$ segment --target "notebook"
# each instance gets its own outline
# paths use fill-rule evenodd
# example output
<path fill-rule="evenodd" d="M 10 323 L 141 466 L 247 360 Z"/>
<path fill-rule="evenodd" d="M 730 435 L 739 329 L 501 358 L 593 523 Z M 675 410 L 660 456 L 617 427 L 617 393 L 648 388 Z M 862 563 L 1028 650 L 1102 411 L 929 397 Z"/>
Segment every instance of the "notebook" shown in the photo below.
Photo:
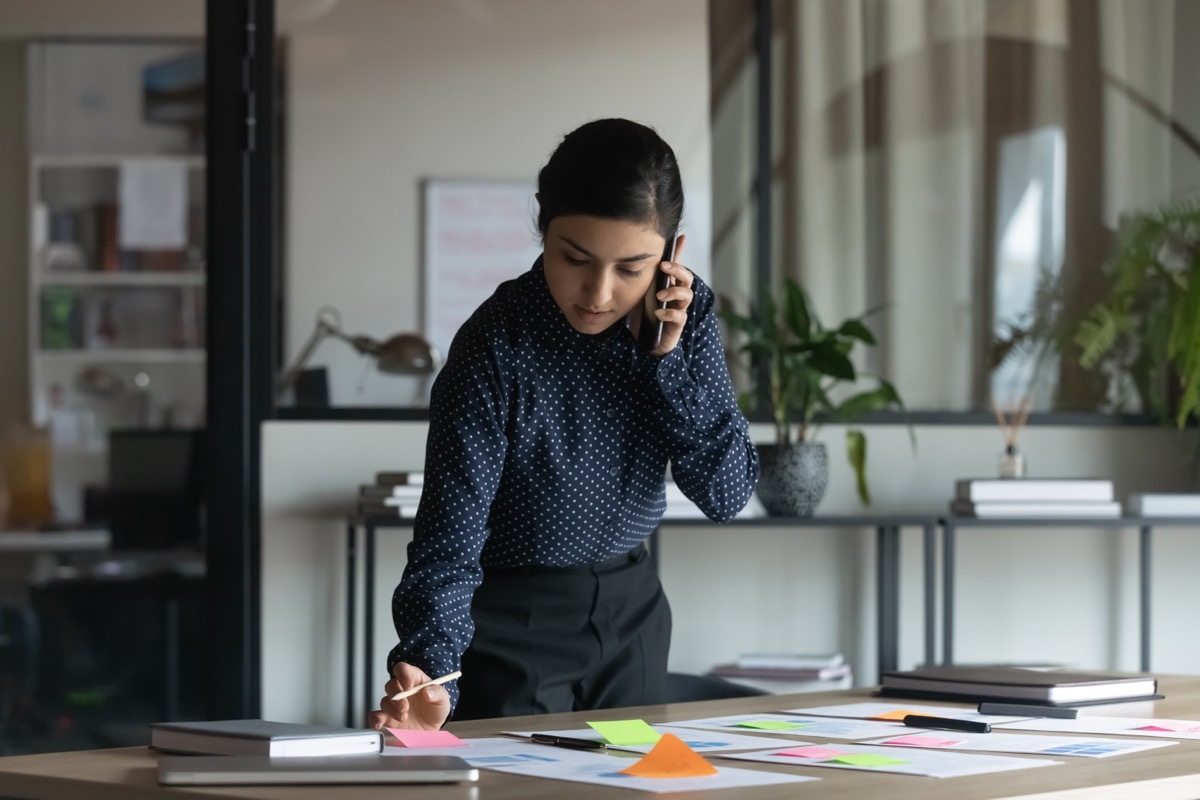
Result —
<path fill-rule="evenodd" d="M 371 784 L 444 783 L 474 782 L 478 780 L 478 771 L 461 758 L 449 756 L 412 756 L 393 758 L 377 754 L 338 757 L 274 758 L 263 756 L 160 756 L 158 763 L 158 782 L 163 785 L 196 785 Z"/>
<path fill-rule="evenodd" d="M 1142 675 L 1130 676 L 1057 670 L 1047 671 L 998 666 L 937 666 L 902 672 L 887 672 L 882 674 L 880 694 L 886 695 L 972 701 L 997 700 L 1018 701 L 1051 705 L 1070 705 L 1111 702 L 1153 698 L 1157 696 L 1157 682 L 1153 677 Z"/>
<path fill-rule="evenodd" d="M 160 751 L 209 755 L 251 755 L 284 757 L 295 756 L 327 756 L 377 754 L 382 751 L 383 739 L 379 731 L 256 720 L 225 720 L 220 721 L 160 723 L 151 724 L 151 747 Z"/>

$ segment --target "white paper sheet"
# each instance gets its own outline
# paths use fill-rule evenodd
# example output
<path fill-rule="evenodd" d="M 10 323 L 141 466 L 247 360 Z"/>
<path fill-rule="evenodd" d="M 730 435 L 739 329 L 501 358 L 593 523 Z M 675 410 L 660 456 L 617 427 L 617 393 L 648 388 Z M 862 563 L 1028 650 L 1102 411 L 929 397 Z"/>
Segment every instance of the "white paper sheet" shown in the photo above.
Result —
<path fill-rule="evenodd" d="M 595 762 L 585 763 L 529 763 L 520 765 L 495 767 L 496 771 L 542 778 L 602 785 L 656 793 L 687 792 L 809 782 L 820 779 L 807 776 L 717 766 L 718 774 L 709 776 L 685 778 L 642 778 L 622 774 L 618 771 L 635 762 L 638 757 L 632 756 L 623 759 L 613 755 L 600 755 L 599 759 L 606 759 L 611 763 Z M 563 748 L 545 748 L 557 750 Z"/>
<path fill-rule="evenodd" d="M 129 159 L 121 162 L 119 177 L 119 244 L 122 249 L 138 250 L 155 249 L 184 249 L 187 243 L 187 203 L 186 164 L 179 160 L 157 159 Z"/>
<path fill-rule="evenodd" d="M 464 759 L 476 768 L 493 768 L 531 763 L 586 763 L 605 756 L 601 751 L 583 751 L 535 744 L 526 740 L 504 737 L 489 738 L 464 739 L 465 746 L 408 748 L 389 746 L 384 748 L 384 755 L 398 757 L 428 755 L 443 755 L 456 756 Z"/>
<path fill-rule="evenodd" d="M 819 737 L 845 739 L 861 739 L 900 734 L 919 730 L 897 722 L 809 717 L 778 713 L 745 714 L 672 722 L 673 726 L 679 727 L 728 732 L 759 730 L 764 734 L 772 736 L 787 736 Z M 746 728 L 737 724 L 757 721 L 779 722 L 793 726 L 788 729 L 760 729 Z"/>
<path fill-rule="evenodd" d="M 660 734 L 671 732 L 678 737 L 693 750 L 699 752 L 719 752 L 741 750 L 760 750 L 764 748 L 792 746 L 795 741 L 739 733 L 724 729 L 719 735 L 702 733 L 697 730 L 671 725 L 651 725 Z M 604 741 L 604 737 L 592 728 L 570 730 L 536 731 L 538 733 L 599 741 Z M 653 748 L 654 744 L 630 745 L 611 745 L 607 748 L 646 754 Z M 527 737 L 533 732 L 514 732 L 504 731 L 506 735 Z"/>
<path fill-rule="evenodd" d="M 1016 753 L 1101 758 L 1177 744 L 1169 741 L 1141 741 L 1104 737 L 1069 737 L 1011 733 L 971 733 L 939 730 L 931 732 L 908 733 L 860 743 L 871 745 L 891 745 L 899 748 L 917 747 L 947 750 L 951 749 L 981 752 Z"/>
<path fill-rule="evenodd" d="M 848 744 L 821 744 L 821 748 L 847 755 L 871 754 L 897 760 L 901 763 L 872 766 L 845 764 L 825 758 L 802 758 L 777 754 L 777 749 L 750 753 L 725 754 L 722 758 L 803 766 L 861 770 L 942 778 L 959 777 L 1056 765 L 1063 762 L 1044 759 L 962 753 L 950 753 L 936 750 Z"/>
<path fill-rule="evenodd" d="M 1096 716 L 1082 716 L 1074 720 L 1044 718 L 1024 720 L 1004 724 L 1004 729 L 1091 734 L 1114 734 L 1134 736 L 1144 736 L 1169 739 L 1200 739 L 1200 722 L 1194 721 L 1169 719 Z"/>
<path fill-rule="evenodd" d="M 867 719 L 889 713 L 903 710 L 918 714 L 958 719 L 982 721 L 994 724 L 1025 719 L 1029 717 L 979 714 L 975 708 L 953 707 L 901 702 L 862 702 L 855 703 L 791 709 L 787 709 L 782 713 L 826 717 Z"/>

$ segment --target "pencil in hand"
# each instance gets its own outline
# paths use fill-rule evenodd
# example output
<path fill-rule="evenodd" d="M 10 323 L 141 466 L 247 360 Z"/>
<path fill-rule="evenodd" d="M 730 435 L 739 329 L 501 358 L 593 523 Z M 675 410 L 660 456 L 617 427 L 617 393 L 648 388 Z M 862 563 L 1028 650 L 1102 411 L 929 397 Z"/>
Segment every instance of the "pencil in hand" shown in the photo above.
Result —
<path fill-rule="evenodd" d="M 426 688 L 435 685 L 439 685 L 458 678 L 462 675 L 462 671 L 456 671 L 445 675 L 425 682 L 398 693 L 389 697 L 393 701 L 397 701 L 409 697 Z"/>

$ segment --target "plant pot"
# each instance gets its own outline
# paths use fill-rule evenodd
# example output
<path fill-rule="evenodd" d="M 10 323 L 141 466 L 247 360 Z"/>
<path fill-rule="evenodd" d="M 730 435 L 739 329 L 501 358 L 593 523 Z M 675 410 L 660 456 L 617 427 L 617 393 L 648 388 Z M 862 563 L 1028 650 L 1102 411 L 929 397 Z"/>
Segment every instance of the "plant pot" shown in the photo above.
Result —
<path fill-rule="evenodd" d="M 756 493 L 769 515 L 807 517 L 812 516 L 823 497 L 828 484 L 828 460 L 827 451 L 823 443 L 803 442 L 798 444 L 780 445 L 758 445 L 761 471 Z"/>

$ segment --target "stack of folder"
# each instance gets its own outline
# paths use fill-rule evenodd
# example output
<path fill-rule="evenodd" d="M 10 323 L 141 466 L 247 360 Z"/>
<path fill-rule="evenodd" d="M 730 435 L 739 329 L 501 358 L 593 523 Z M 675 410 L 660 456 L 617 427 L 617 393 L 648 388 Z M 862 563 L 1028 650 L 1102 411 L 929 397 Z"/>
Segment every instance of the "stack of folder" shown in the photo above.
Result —
<path fill-rule="evenodd" d="M 954 516 L 996 519 L 1043 518 L 1120 518 L 1122 505 L 1114 499 L 1113 481 L 1102 479 L 965 479 L 957 481 L 955 496 L 950 505 L 950 511 Z"/>

